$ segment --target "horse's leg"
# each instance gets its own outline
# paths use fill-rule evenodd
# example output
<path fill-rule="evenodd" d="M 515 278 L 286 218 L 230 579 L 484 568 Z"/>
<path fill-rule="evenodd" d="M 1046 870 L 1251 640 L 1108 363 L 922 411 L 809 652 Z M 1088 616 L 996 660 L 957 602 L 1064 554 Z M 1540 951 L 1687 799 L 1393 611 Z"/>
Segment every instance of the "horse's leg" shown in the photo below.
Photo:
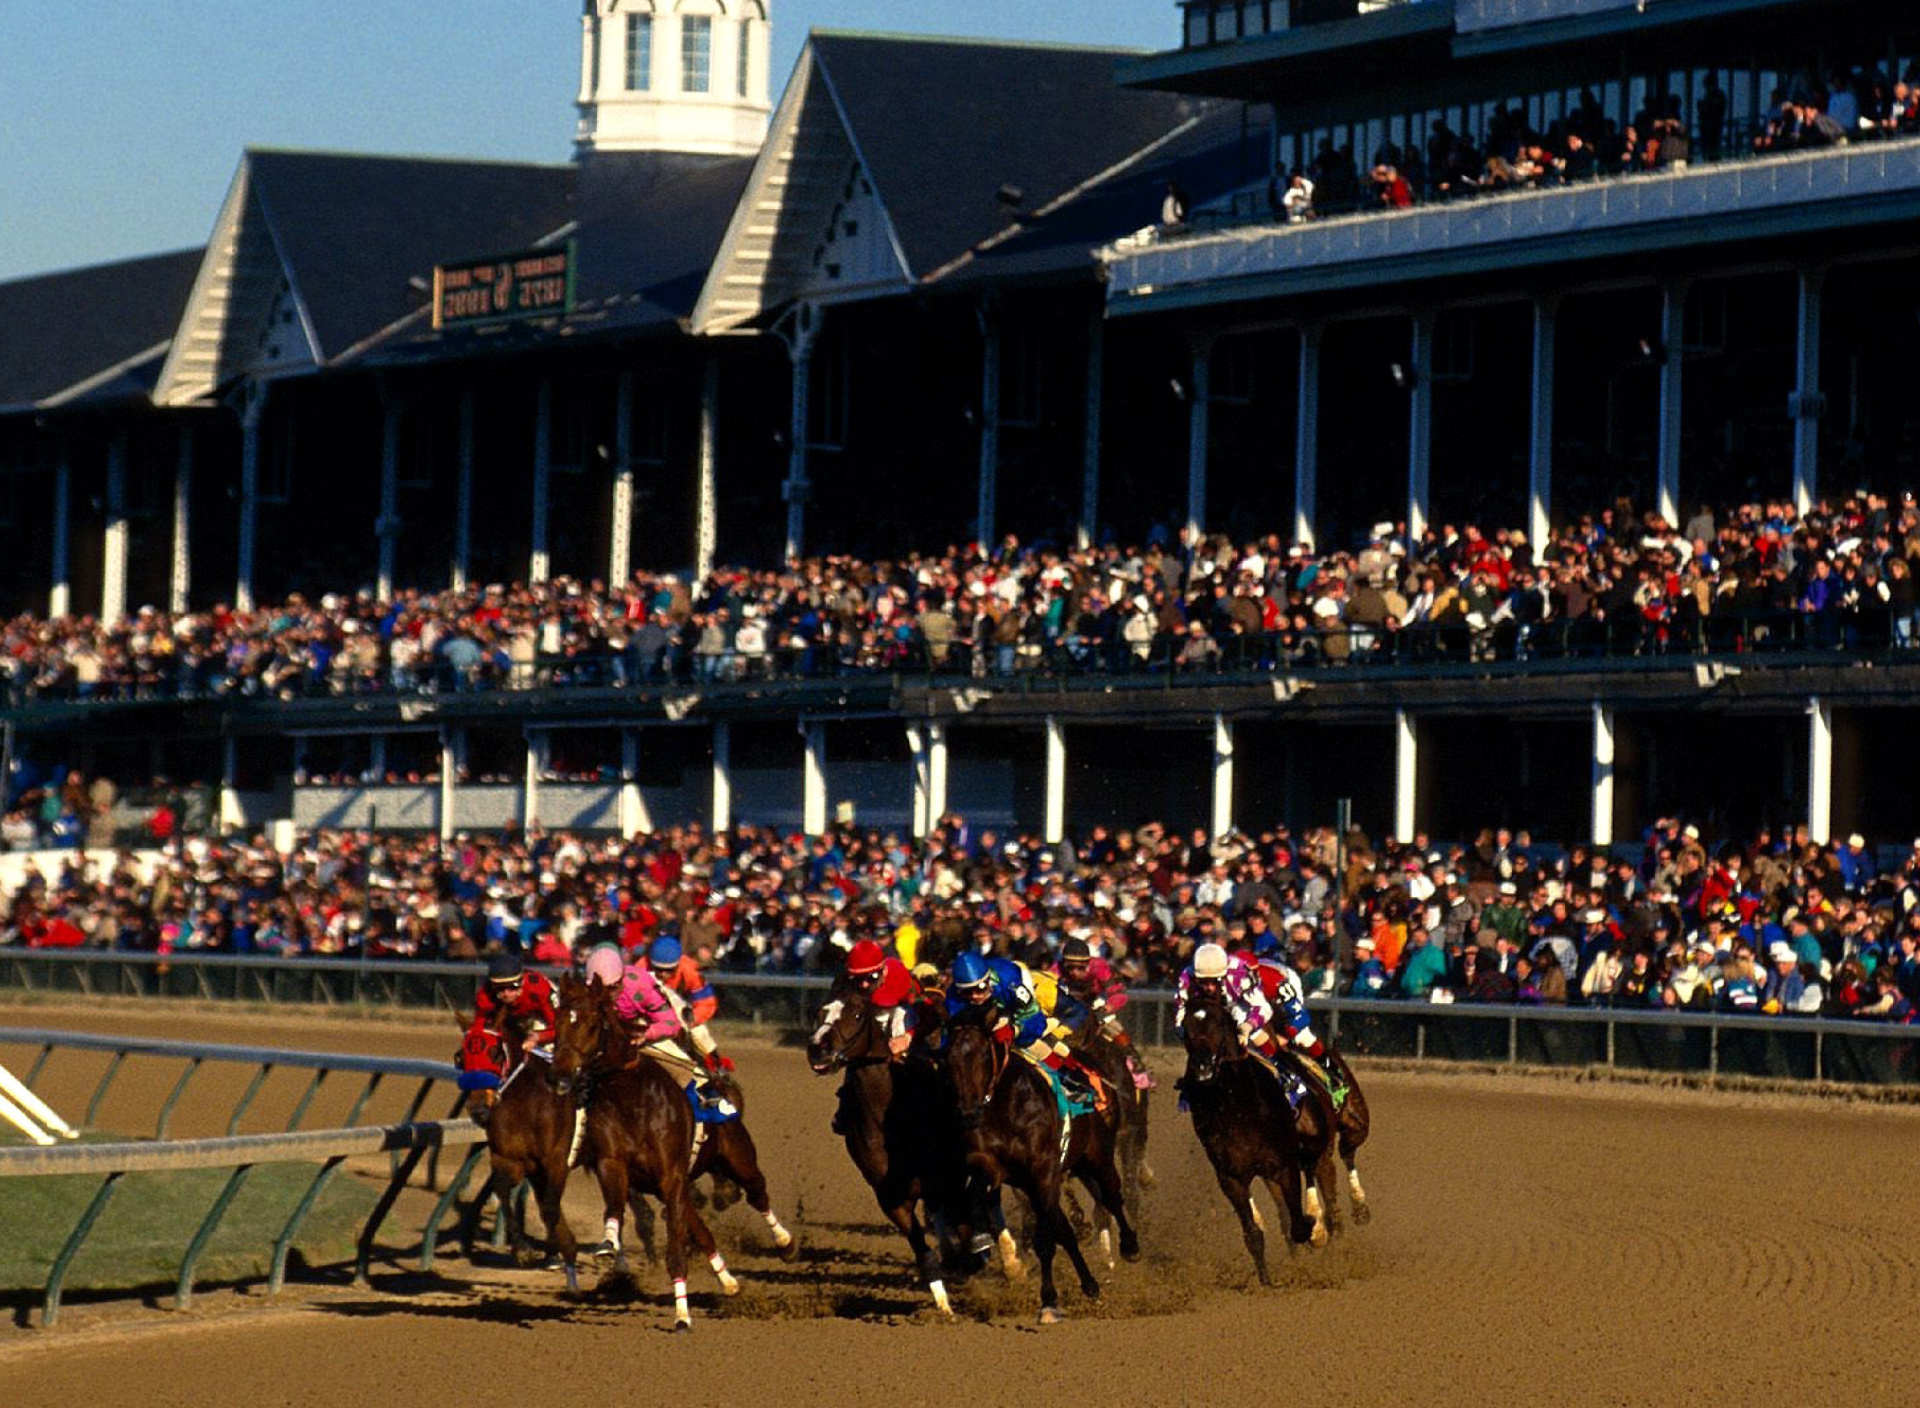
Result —
<path fill-rule="evenodd" d="M 577 1241 L 562 1207 L 562 1200 L 567 1179 L 566 1159 L 562 1156 L 550 1160 L 535 1182 L 539 1210 L 550 1244 L 556 1244 L 563 1263 L 569 1294 L 578 1294 Z"/>
<path fill-rule="evenodd" d="M 742 1122 L 736 1121 L 721 1127 L 725 1137 L 716 1150 L 716 1161 L 724 1164 L 728 1178 L 743 1192 L 748 1203 L 767 1223 L 783 1260 L 792 1261 L 798 1256 L 797 1243 L 773 1210 L 765 1176 L 758 1163 L 756 1145 Z"/>
<path fill-rule="evenodd" d="M 656 1241 L 657 1217 L 650 1202 L 637 1190 L 629 1195 L 628 1205 L 633 1215 L 633 1227 L 646 1259 L 651 1262 L 658 1262 L 659 1256 Z"/>
<path fill-rule="evenodd" d="M 1039 1320 L 1041 1324 L 1056 1324 L 1061 1317 L 1053 1271 L 1053 1265 L 1056 1246 L 1062 1230 L 1067 1238 L 1073 1238 L 1071 1225 L 1056 1206 L 1049 1210 L 1042 1210 L 1037 1193 L 1029 1193 L 1029 1202 L 1033 1217 L 1032 1243 L 1040 1266 L 1040 1301 Z"/>
<path fill-rule="evenodd" d="M 1157 1185 L 1157 1178 L 1147 1160 L 1150 1123 L 1149 1119 L 1151 1090 L 1139 1090 L 1137 1094 L 1134 1141 L 1132 1177 L 1140 1190 L 1151 1190 Z"/>
<path fill-rule="evenodd" d="M 531 1265 L 533 1258 L 533 1251 L 526 1233 L 524 1204 L 518 1196 L 520 1186 L 531 1170 L 517 1160 L 502 1160 L 495 1163 L 493 1186 L 506 1227 L 509 1250 L 515 1263 L 522 1266 Z"/>
<path fill-rule="evenodd" d="M 666 1225 L 666 1258 L 674 1296 L 675 1333 L 691 1330 L 691 1318 L 687 1295 L 687 1242 L 690 1219 L 695 1217 L 683 1169 L 684 1153 L 669 1153 L 669 1168 L 657 1184 L 663 1207 Z"/>
<path fill-rule="evenodd" d="M 1353 1219 L 1356 1225 L 1365 1225 L 1372 1216 L 1366 1193 L 1361 1182 L 1356 1160 L 1358 1150 L 1370 1131 L 1370 1115 L 1364 1100 L 1343 1058 L 1336 1057 L 1350 1092 L 1341 1114 L 1339 1137 L 1340 1156 L 1347 1169 L 1347 1179 L 1352 1206 Z"/>
<path fill-rule="evenodd" d="M 627 1271 L 625 1255 L 621 1242 L 620 1222 L 621 1210 L 631 1202 L 637 1208 L 644 1205 L 641 1196 L 632 1186 L 630 1169 L 625 1159 L 614 1157 L 600 1158 L 594 1165 L 594 1173 L 602 1195 L 604 1241 L 595 1248 L 595 1255 L 610 1257 L 615 1271 Z M 640 1225 L 636 1212 L 636 1228 Z"/>
<path fill-rule="evenodd" d="M 1265 1258 L 1265 1235 L 1251 1199 L 1252 1190 L 1249 1181 L 1236 1178 L 1224 1170 L 1216 1168 L 1216 1180 L 1239 1219 L 1246 1247 L 1253 1260 L 1261 1284 L 1268 1287 L 1273 1284 Z"/>
<path fill-rule="evenodd" d="M 1337 1193 L 1338 1170 L 1335 1143 L 1329 1141 L 1315 1167 L 1307 1186 L 1307 1202 L 1310 1215 L 1318 1213 L 1321 1225 L 1329 1235 L 1342 1230 Z"/>
<path fill-rule="evenodd" d="M 1138 1237 L 1126 1212 L 1123 1178 L 1111 1150 L 1105 1150 L 1100 1157 L 1083 1162 L 1082 1168 L 1090 1170 L 1091 1178 L 1084 1172 L 1082 1178 L 1092 1194 L 1100 1200 L 1102 1213 L 1110 1216 L 1119 1228 L 1119 1249 L 1121 1256 L 1130 1261 L 1138 1260 L 1140 1253 Z M 1114 1262 L 1109 1258 L 1108 1265 L 1111 1270 Z"/>
<path fill-rule="evenodd" d="M 1302 1193 L 1302 1177 L 1296 1162 L 1291 1159 L 1281 1159 L 1277 1172 L 1262 1175 L 1277 1205 L 1284 1210 L 1289 1220 L 1289 1237 L 1292 1244 L 1310 1243 L 1316 1224 L 1304 1211 Z"/>
<path fill-rule="evenodd" d="M 1036 1216 L 1043 1225 L 1050 1216 L 1055 1226 L 1057 1240 L 1063 1243 L 1079 1280 L 1082 1291 L 1089 1299 L 1098 1299 L 1101 1292 L 1099 1283 L 1090 1270 L 1075 1230 L 1061 1207 L 1061 1192 L 1065 1177 L 1053 1151 L 1057 1144 L 1044 1151 L 1045 1171 L 1037 1181 L 1033 1196 Z"/>
<path fill-rule="evenodd" d="M 874 1187 L 876 1199 L 883 1213 L 908 1242 L 918 1274 L 933 1298 L 937 1309 L 950 1319 L 953 1314 L 949 1295 L 945 1286 L 938 1256 L 928 1241 L 911 1197 L 899 1192 L 891 1184 L 881 1184 Z"/>

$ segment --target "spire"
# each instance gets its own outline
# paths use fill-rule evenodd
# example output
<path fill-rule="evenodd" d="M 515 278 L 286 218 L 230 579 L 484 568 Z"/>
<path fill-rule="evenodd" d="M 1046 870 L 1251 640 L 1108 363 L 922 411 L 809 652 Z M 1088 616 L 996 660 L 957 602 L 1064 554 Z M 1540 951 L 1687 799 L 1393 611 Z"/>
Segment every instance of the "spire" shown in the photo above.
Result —
<path fill-rule="evenodd" d="M 580 117 L 575 140 L 577 158 L 597 153 L 643 151 L 732 156 L 757 155 L 765 136 L 769 115 L 769 0 L 583 0 Z"/>

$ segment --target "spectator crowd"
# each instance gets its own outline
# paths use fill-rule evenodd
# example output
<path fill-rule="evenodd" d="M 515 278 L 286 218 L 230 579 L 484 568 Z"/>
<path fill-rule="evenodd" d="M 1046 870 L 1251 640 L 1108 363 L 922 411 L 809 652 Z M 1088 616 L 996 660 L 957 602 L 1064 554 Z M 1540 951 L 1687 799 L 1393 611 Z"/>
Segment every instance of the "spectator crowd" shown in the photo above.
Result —
<path fill-rule="evenodd" d="M 1469 844 L 1383 843 L 1327 830 L 1178 835 L 1155 823 L 1127 831 L 1095 826 L 1076 844 L 1057 845 L 948 817 L 924 843 L 850 827 L 811 839 L 748 826 L 721 834 L 688 825 L 629 840 L 533 831 L 442 839 L 341 831 L 303 836 L 283 855 L 264 842 L 181 839 L 96 866 L 77 853 L 50 875 L 31 869 L 0 907 L 0 942 L 38 946 L 328 957 L 475 959 L 503 951 L 562 966 L 604 940 L 633 950 L 669 932 L 702 964 L 743 973 L 834 973 L 854 942 L 870 937 L 909 964 L 943 966 L 968 947 L 1048 963 L 1068 939 L 1085 940 L 1127 983 L 1169 987 L 1201 942 L 1261 952 L 1277 944 L 1302 974 L 1310 996 L 1342 992 L 1385 999 L 1837 1015 L 1910 1023 L 1920 1000 L 1920 846 L 1885 866 L 1860 836 L 1819 846 L 1802 829 L 1709 846 L 1695 826 L 1663 818 L 1634 854 L 1537 846 L 1525 832 L 1484 831 Z"/>
<path fill-rule="evenodd" d="M 990 677 L 1032 671 L 1078 673 L 1282 671 L 1344 664 L 1757 650 L 1906 648 L 1914 644 L 1920 515 L 1913 498 L 1862 492 L 1798 514 L 1790 502 L 1748 503 L 1674 524 L 1625 502 L 1571 520 L 1539 546 L 1518 530 L 1440 523 L 1411 539 L 1400 524 L 1379 522 L 1356 550 L 1314 550 L 1272 534 L 1239 543 L 1224 535 L 1159 534 L 1142 546 L 1074 549 L 1006 540 L 875 562 L 822 556 L 770 570 L 724 569 L 699 582 L 643 572 L 618 588 L 566 578 L 379 599 L 369 592 L 300 596 L 243 613 L 226 606 L 173 616 L 146 606 L 111 626 L 90 616 L 0 622 L 0 672 L 16 696 L 39 698 L 266 697 L 682 683 L 912 671 Z"/>

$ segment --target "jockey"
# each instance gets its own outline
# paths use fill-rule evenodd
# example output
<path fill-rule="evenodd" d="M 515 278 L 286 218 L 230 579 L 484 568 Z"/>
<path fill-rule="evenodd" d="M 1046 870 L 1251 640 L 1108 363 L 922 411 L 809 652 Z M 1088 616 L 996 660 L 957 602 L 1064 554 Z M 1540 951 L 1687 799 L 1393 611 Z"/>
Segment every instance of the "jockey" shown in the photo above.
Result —
<path fill-rule="evenodd" d="M 645 963 L 658 986 L 678 1011 L 695 1050 L 713 1066 L 728 1070 L 734 1069 L 732 1060 L 717 1054 L 717 1045 L 706 1025 L 717 1010 L 717 998 L 697 963 L 684 953 L 678 938 L 664 935 L 656 938 L 648 948 Z"/>
<path fill-rule="evenodd" d="M 955 959 L 950 970 L 950 988 L 945 1009 L 950 1017 L 990 1003 L 1001 1017 L 994 1030 L 1005 1029 L 1016 1050 L 1033 1064 L 1046 1067 L 1081 1095 L 1092 1097 L 1097 1105 L 1104 1105 L 1104 1096 L 1089 1070 L 1072 1053 L 1067 1044 L 1072 1032 L 1056 1017 L 1044 1012 L 1035 996 L 1030 972 L 1020 963 L 1001 957 L 986 958 L 969 951 Z"/>
<path fill-rule="evenodd" d="M 1175 1026 L 1183 1025 L 1190 998 L 1224 999 L 1241 1031 L 1242 1039 L 1251 1049 L 1272 1062 L 1280 1048 L 1271 1028 L 1275 1020 L 1273 1010 L 1264 994 L 1259 977 L 1242 957 L 1231 957 L 1219 944 L 1205 943 L 1195 948 L 1190 966 L 1179 976 L 1176 992 Z"/>
<path fill-rule="evenodd" d="M 924 996 L 920 984 L 898 958 L 887 956 L 875 941 L 868 939 L 854 943 L 848 955 L 845 971 L 849 981 L 879 1013 L 888 1035 L 889 1051 L 895 1060 L 902 1058 L 911 1044 L 916 1023 L 915 1008 Z"/>
<path fill-rule="evenodd" d="M 585 969 L 587 979 L 615 989 L 615 1011 L 634 1028 L 633 1043 L 642 1054 L 653 1058 L 676 1075 L 686 1074 L 697 1096 L 708 1109 L 724 1117 L 737 1113 L 730 1102 L 708 1084 L 709 1068 L 694 1059 L 680 1040 L 685 1025 L 675 995 L 660 985 L 647 961 L 626 964 L 617 945 L 602 944 L 589 953 Z"/>
<path fill-rule="evenodd" d="M 553 983 L 541 973 L 527 971 L 518 957 L 502 953 L 489 960 L 486 979 L 476 995 L 474 1020 L 469 1030 L 473 1035 L 491 1031 L 524 1043 L 530 1049 L 542 1048 L 551 1042 L 556 1020 Z"/>
<path fill-rule="evenodd" d="M 1125 1048 L 1131 1045 L 1130 1038 L 1120 1023 L 1116 1012 L 1126 1001 L 1124 989 L 1105 960 L 1094 957 L 1088 944 L 1082 939 L 1069 939 L 1062 948 L 1055 972 L 1061 989 L 1098 1018 L 1101 1031 L 1118 1046 Z"/>
<path fill-rule="evenodd" d="M 1286 1031 L 1286 1044 L 1313 1058 L 1315 1065 L 1309 1068 L 1322 1075 L 1330 1088 L 1339 1089 L 1341 1081 L 1331 1062 L 1329 1050 L 1311 1027 L 1299 978 L 1282 957 L 1278 938 L 1269 931 L 1255 939 L 1252 968 L 1257 976 L 1264 996 Z"/>

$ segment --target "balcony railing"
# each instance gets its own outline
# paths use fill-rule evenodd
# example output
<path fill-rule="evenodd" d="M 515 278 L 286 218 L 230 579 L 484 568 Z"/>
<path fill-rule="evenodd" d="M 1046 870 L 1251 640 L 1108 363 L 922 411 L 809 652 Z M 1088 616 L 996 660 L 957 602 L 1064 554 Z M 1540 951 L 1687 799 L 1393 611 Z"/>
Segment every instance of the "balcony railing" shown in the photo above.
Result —
<path fill-rule="evenodd" d="M 1432 2 L 1432 0 L 1184 0 L 1182 47 L 1188 49 L 1203 48 L 1335 20 L 1349 19 L 1383 10 Z"/>

